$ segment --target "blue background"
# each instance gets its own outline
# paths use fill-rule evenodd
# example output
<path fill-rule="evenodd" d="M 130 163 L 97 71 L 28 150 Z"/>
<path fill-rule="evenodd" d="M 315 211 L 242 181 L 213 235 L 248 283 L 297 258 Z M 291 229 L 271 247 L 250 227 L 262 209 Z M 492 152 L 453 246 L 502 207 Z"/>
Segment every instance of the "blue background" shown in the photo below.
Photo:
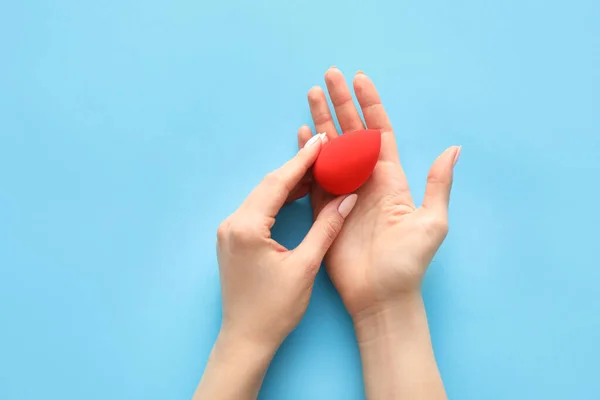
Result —
<path fill-rule="evenodd" d="M 264 175 L 295 154 L 297 128 L 310 120 L 305 94 L 332 64 L 351 75 L 361 68 L 376 82 L 395 127 L 404 165 L 417 201 L 421 200 L 428 166 L 448 145 L 463 145 L 451 205 L 451 232 L 425 278 L 424 291 L 437 359 L 451 399 L 599 399 L 600 309 L 598 246 L 600 219 L 600 1 L 484 1 L 223 1 L 2 1 L 0 9 L 0 399 L 189 399 L 200 377 L 220 323 L 220 295 L 215 249 L 215 229 Z M 261 399 L 364 399 L 360 361 L 350 320 L 324 272 L 319 274 L 311 304 L 304 320 L 279 351 L 264 382 Z M 309 205 L 304 200 L 284 209 L 274 235 L 286 245 L 297 244 L 310 225 Z"/>

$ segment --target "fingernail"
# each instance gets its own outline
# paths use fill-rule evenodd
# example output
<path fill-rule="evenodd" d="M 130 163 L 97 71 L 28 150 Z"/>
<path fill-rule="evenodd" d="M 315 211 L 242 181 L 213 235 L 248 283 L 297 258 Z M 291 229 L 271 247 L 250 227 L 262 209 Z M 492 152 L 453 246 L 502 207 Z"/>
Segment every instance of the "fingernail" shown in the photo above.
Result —
<path fill-rule="evenodd" d="M 321 140 L 321 138 L 320 134 L 317 134 L 307 141 L 304 147 L 306 147 L 305 148 L 313 145 L 318 142 L 317 141 Z"/>
<path fill-rule="evenodd" d="M 315 135 L 308 141 L 307 141 L 304 147 L 307 147 L 313 145 L 318 141 L 320 140 L 322 144 L 326 143 L 328 140 L 326 133 L 320 133 Z"/>
<path fill-rule="evenodd" d="M 356 73 L 356 75 L 365 75 L 365 74 L 362 70 L 358 70 Z"/>
<path fill-rule="evenodd" d="M 355 206 L 357 199 L 358 196 L 355 194 L 350 194 L 342 201 L 338 207 L 338 211 L 343 218 L 346 218 Z"/>
<path fill-rule="evenodd" d="M 458 146 L 458 147 L 455 153 L 453 161 L 453 167 L 457 164 L 461 152 L 462 146 Z"/>
<path fill-rule="evenodd" d="M 330 69 L 339 69 L 335 66 L 331 66 Z"/>

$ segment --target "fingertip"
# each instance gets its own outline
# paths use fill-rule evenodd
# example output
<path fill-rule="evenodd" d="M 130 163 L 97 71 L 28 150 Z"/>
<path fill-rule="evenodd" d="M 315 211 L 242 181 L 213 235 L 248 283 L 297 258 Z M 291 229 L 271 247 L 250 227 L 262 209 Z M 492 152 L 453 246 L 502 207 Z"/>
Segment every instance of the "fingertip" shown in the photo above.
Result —
<path fill-rule="evenodd" d="M 298 131 L 297 135 L 298 141 L 298 147 L 299 149 L 303 148 L 306 144 L 311 138 L 312 136 L 312 132 L 310 128 L 306 125 L 303 125 Z"/>
<path fill-rule="evenodd" d="M 341 70 L 338 68 L 334 66 L 332 66 L 325 72 L 324 77 L 325 75 L 325 80 L 327 81 L 334 77 L 336 76 L 334 75 L 343 75 Z"/>
<path fill-rule="evenodd" d="M 430 176 L 434 178 L 434 180 L 438 180 L 447 175 L 451 175 L 452 171 L 453 163 L 458 150 L 458 146 L 451 146 L 444 150 L 435 160 L 431 166 L 429 173 Z"/>
<path fill-rule="evenodd" d="M 321 143 L 322 142 L 320 133 L 316 135 L 311 137 L 306 143 L 303 148 L 304 149 L 310 149 L 317 148 Z"/>
<path fill-rule="evenodd" d="M 325 79 L 326 85 L 331 95 L 332 89 L 334 92 L 338 92 L 345 87 L 348 87 L 343 73 L 338 69 L 332 69 L 327 71 L 325 75 Z"/>
<path fill-rule="evenodd" d="M 363 98 L 366 91 L 368 94 L 368 81 L 365 80 L 365 75 L 355 75 L 352 83 L 354 90 L 356 96 L 359 101 L 360 104 L 360 102 Z"/>
<path fill-rule="evenodd" d="M 451 146 L 444 150 L 437 158 L 434 163 L 434 165 L 442 161 L 444 165 L 454 167 L 459 158 L 462 146 L 458 146 L 454 145 L 456 146 Z"/>
<path fill-rule="evenodd" d="M 353 82 L 353 86 L 358 97 L 359 93 L 361 93 L 365 91 L 365 89 L 367 89 L 372 86 L 372 82 L 368 76 L 363 73 L 357 73 L 354 77 Z"/>
<path fill-rule="evenodd" d="M 455 150 L 455 153 L 453 159 L 453 167 L 456 165 L 459 159 L 462 147 L 463 146 L 454 146 Z"/>
<path fill-rule="evenodd" d="M 324 93 L 323 89 L 319 86 L 314 86 L 308 90 L 308 98 L 310 102 L 315 102 L 319 100 Z"/>
<path fill-rule="evenodd" d="M 322 147 L 328 140 L 328 139 L 325 133 L 321 133 L 313 136 L 309 138 L 309 139 L 299 151 L 297 156 L 301 158 L 308 165 L 305 167 L 309 168 L 313 165 L 317 158 L 320 152 Z"/>
<path fill-rule="evenodd" d="M 443 151 L 433 163 L 429 171 L 423 201 L 423 207 L 437 210 L 440 212 L 446 212 L 448 207 L 453 180 L 453 168 L 457 157 L 460 151 L 460 146 L 452 146 Z"/>
<path fill-rule="evenodd" d="M 338 211 L 341 216 L 345 219 L 350 213 L 355 206 L 357 201 L 358 195 L 356 194 L 351 194 L 347 196 L 341 201 L 341 202 L 338 207 Z"/>
<path fill-rule="evenodd" d="M 313 225 L 305 238 L 298 247 L 298 253 L 319 263 L 323 258 L 335 239 L 341 231 L 345 220 L 356 204 L 357 197 L 356 193 L 345 196 L 340 196 L 328 202 L 326 206 L 321 209 L 318 214 Z"/>
<path fill-rule="evenodd" d="M 307 139 L 311 139 L 309 138 L 312 137 L 312 131 L 311 129 L 307 124 L 303 125 L 299 128 L 297 133 L 299 138 Z"/>
<path fill-rule="evenodd" d="M 357 71 L 354 77 L 354 82 L 369 82 L 371 81 L 369 77 L 362 71 L 358 70 L 360 71 Z"/>

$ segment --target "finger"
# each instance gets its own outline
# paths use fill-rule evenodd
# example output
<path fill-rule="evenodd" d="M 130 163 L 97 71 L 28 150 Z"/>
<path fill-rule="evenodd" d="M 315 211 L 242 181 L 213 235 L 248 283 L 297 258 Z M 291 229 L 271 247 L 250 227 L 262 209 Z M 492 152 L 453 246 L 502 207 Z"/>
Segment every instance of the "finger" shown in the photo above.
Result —
<path fill-rule="evenodd" d="M 326 203 L 334 197 L 326 192 L 315 182 L 311 178 L 311 183 L 309 191 L 311 198 L 311 202 L 313 210 L 313 218 L 317 219 L 316 218 L 318 214 Z M 312 133 L 307 125 L 301 127 L 298 133 L 298 142 L 299 148 L 303 148 L 306 143 L 312 137 Z M 312 172 L 310 171 L 307 173 L 312 177 Z"/>
<path fill-rule="evenodd" d="M 297 257 L 301 257 L 306 264 L 318 268 L 327 251 L 330 247 L 342 228 L 344 221 L 356 204 L 357 198 L 357 194 L 349 194 L 351 195 L 338 197 L 327 204 L 319 214 L 312 227 L 305 238 L 293 252 Z"/>
<path fill-rule="evenodd" d="M 286 203 L 290 203 L 301 198 L 305 196 L 309 193 L 312 183 L 312 176 L 309 171 L 305 175 L 289 194 L 287 200 L 286 198 Z"/>
<path fill-rule="evenodd" d="M 325 73 L 325 80 L 331 100 L 334 106 L 335 113 L 341 128 L 342 132 L 364 129 L 364 124 L 353 101 L 352 95 L 343 75 L 341 71 L 336 67 L 332 67 Z"/>
<path fill-rule="evenodd" d="M 258 186 L 253 190 L 242 206 L 268 217 L 274 217 L 283 205 L 294 189 L 306 174 L 309 169 L 314 163 L 318 155 L 322 144 L 326 139 L 326 135 L 316 135 L 290 160 L 278 169 L 268 174 Z"/>
<path fill-rule="evenodd" d="M 330 111 L 324 91 L 319 87 L 312 87 L 308 93 L 308 100 L 311 113 L 315 128 L 317 133 L 327 133 L 327 136 L 331 139 L 335 138 L 338 134 Z"/>
<path fill-rule="evenodd" d="M 291 203 L 306 196 L 309 192 L 311 187 L 311 183 L 309 182 L 303 182 L 301 181 L 296 187 L 289 195 L 285 203 Z"/>
<path fill-rule="evenodd" d="M 304 125 L 299 129 L 298 134 L 298 147 L 299 149 L 303 148 L 308 141 L 312 138 L 312 132 L 310 128 L 306 125 Z"/>
<path fill-rule="evenodd" d="M 312 181 L 312 174 L 309 170 L 307 172 L 300 182 L 292 192 L 285 203 L 289 203 L 299 199 L 305 196 L 310 192 Z M 301 150 L 312 137 L 312 133 L 310 129 L 307 125 L 303 125 L 298 131 L 298 148 Z"/>
<path fill-rule="evenodd" d="M 398 151 L 391 123 L 383 106 L 379 95 L 372 81 L 364 73 L 360 72 L 355 76 L 353 84 L 356 96 L 361 108 L 366 124 L 369 129 L 377 129 L 381 131 L 382 137 L 382 144 L 379 159 L 383 161 L 393 161 L 399 163 Z"/>
<path fill-rule="evenodd" d="M 452 146 L 444 151 L 434 162 L 430 170 L 428 175 L 425 193 L 422 206 L 435 212 L 440 215 L 446 215 L 448 210 L 450 195 L 453 179 L 453 169 L 459 158 L 461 147 L 457 146 Z"/>

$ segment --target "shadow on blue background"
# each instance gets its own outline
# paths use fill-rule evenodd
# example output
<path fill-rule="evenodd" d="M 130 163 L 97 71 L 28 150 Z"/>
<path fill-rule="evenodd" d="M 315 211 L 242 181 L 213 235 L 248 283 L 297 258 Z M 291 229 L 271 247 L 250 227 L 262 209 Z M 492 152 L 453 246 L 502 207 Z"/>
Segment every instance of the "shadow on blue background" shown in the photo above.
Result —
<path fill-rule="evenodd" d="M 598 253 L 600 145 L 600 3 L 596 0 L 554 1 L 396 1 L 208 2 L 36 0 L 0 3 L 0 399 L 189 399 L 200 377 L 220 325 L 221 309 L 215 242 L 216 229 L 266 173 L 280 166 L 296 152 L 296 130 L 310 121 L 305 95 L 331 64 L 350 75 L 360 68 L 375 80 L 394 126 L 402 159 L 416 202 L 420 202 L 430 162 L 449 145 L 464 146 L 457 166 L 450 213 L 450 234 L 425 277 L 424 292 L 436 355 L 450 399 L 596 399 L 600 390 L 597 374 L 600 357 L 600 310 Z M 276 355 L 260 395 L 264 399 L 364 399 L 359 357 L 350 320 L 331 284 L 321 270 L 306 317 Z M 309 228 L 310 215 L 305 200 L 286 208 L 279 217 L 276 236 L 295 244 Z"/>

